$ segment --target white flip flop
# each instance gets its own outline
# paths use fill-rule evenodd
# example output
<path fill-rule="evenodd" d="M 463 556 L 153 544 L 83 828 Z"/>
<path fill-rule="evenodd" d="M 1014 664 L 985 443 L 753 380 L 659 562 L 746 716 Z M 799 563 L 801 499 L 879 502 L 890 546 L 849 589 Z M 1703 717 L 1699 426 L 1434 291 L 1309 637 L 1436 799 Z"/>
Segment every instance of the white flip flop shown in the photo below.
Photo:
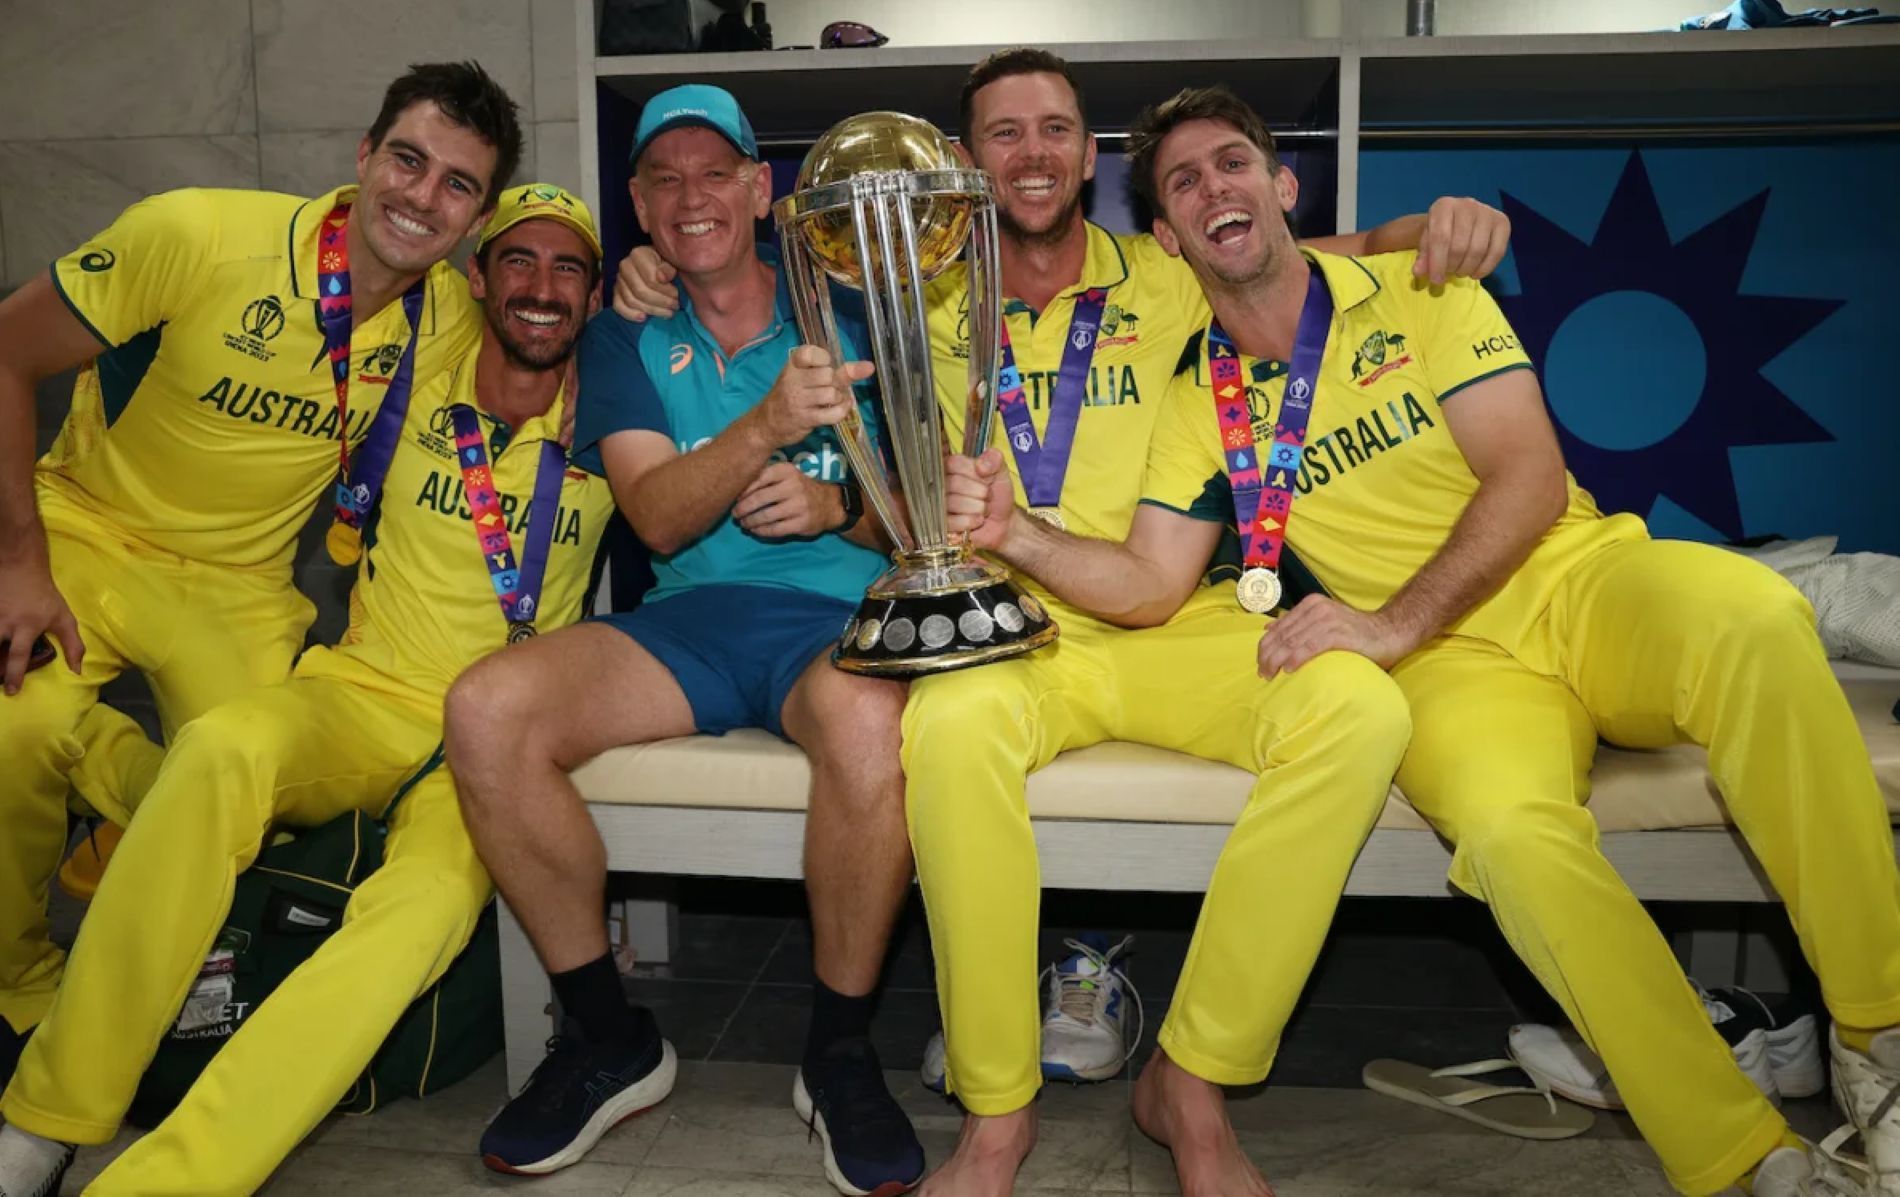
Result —
<path fill-rule="evenodd" d="M 1557 1100 L 1546 1087 L 1497 1086 L 1470 1078 L 1518 1067 L 1511 1059 L 1497 1059 L 1433 1069 L 1389 1058 L 1367 1062 L 1362 1071 L 1362 1083 L 1376 1092 L 1457 1117 L 1510 1136 L 1538 1140 L 1566 1139 L 1584 1133 L 1594 1125 L 1595 1115 L 1587 1109 Z"/>

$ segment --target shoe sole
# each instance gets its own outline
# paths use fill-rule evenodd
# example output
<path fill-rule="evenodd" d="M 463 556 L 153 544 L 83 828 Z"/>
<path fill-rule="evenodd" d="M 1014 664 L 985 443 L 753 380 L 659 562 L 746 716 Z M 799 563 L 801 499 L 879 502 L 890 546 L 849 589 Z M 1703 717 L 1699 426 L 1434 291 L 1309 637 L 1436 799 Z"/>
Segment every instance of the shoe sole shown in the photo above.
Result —
<path fill-rule="evenodd" d="M 793 1094 L 793 1106 L 800 1119 L 819 1135 L 823 1148 L 824 1170 L 828 1181 L 841 1193 L 853 1197 L 894 1197 L 914 1191 L 923 1179 L 922 1174 L 910 1181 L 888 1181 L 872 1189 L 863 1189 L 855 1186 L 843 1175 L 836 1162 L 828 1130 L 822 1116 L 818 1113 L 804 1084 L 801 1070 L 795 1079 Z"/>
<path fill-rule="evenodd" d="M 1076 1070 L 1069 1065 L 1044 1061 L 1041 1065 L 1042 1076 L 1047 1080 L 1079 1084 L 1098 1083 L 1112 1079 L 1122 1073 L 1126 1062 L 1117 1062 L 1105 1068 Z"/>
<path fill-rule="evenodd" d="M 652 1072 L 604 1103 L 568 1145 L 552 1155 L 527 1164 L 511 1164 L 491 1154 L 483 1155 L 483 1165 L 494 1171 L 510 1175 L 537 1176 L 553 1173 L 578 1162 L 614 1127 L 648 1111 L 665 1099 L 673 1089 L 677 1072 L 677 1057 L 671 1041 L 663 1041 L 662 1059 Z"/>

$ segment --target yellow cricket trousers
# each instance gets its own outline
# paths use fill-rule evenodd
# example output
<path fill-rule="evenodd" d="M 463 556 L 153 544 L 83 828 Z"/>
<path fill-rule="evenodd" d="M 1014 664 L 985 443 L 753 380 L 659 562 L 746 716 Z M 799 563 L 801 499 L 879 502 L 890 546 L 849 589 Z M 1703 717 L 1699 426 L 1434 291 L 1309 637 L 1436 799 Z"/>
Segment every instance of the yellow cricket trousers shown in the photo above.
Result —
<path fill-rule="evenodd" d="M 0 1116 L 32 1133 L 84 1144 L 111 1139 L 161 1038 L 176 1016 L 229 910 L 235 877 L 254 860 L 275 825 L 313 826 L 351 810 L 382 811 L 408 780 L 424 774 L 394 810 L 382 866 L 351 896 L 342 926 L 248 1018 L 168 1118 L 115 1162 L 86 1191 L 99 1194 L 237 1195 L 253 1191 L 349 1090 L 403 1010 L 443 972 L 465 945 L 492 891 L 463 826 L 454 786 L 445 767 L 426 771 L 439 746 L 441 694 L 405 690 L 337 652 L 316 648 L 299 664 L 295 678 L 220 707 L 184 728 L 117 851 L 85 921 L 52 1008 L 27 1047 L 0 1107 Z"/>
<path fill-rule="evenodd" d="M 1456 848 L 1451 880 L 1488 904 L 1508 941 L 1604 1060 L 1631 1114 L 1679 1191 L 1704 1195 L 1726 1189 L 1776 1146 L 1786 1127 L 1779 1115 L 1738 1069 L 1657 928 L 1599 850 L 1597 826 L 1584 805 L 1596 742 L 1648 749 L 1688 741 L 1707 746 L 1711 772 L 1732 816 L 1782 897 L 1834 1018 L 1857 1028 L 1900 1024 L 1900 892 L 1886 814 L 1863 740 L 1817 639 L 1810 607 L 1793 588 L 1760 564 L 1707 545 L 1643 540 L 1608 545 L 1573 568 L 1516 655 L 1487 642 L 1451 637 L 1430 644 L 1393 670 L 1411 705 L 1415 731 L 1397 780 L 1414 805 Z"/>
<path fill-rule="evenodd" d="M 315 610 L 283 577 L 212 567 L 130 542 L 43 487 L 39 491 L 55 580 L 78 622 L 87 650 L 77 677 L 59 660 L 29 674 L 20 694 L 0 701 L 0 822 L 7 830 L 0 838 L 0 1016 L 22 1032 L 40 1022 L 58 984 L 64 955 L 48 939 L 47 897 L 66 844 L 69 785 L 103 816 L 123 825 L 156 774 L 163 753 L 131 718 L 98 702 L 99 687 L 128 668 L 140 669 L 149 680 L 166 736 L 220 703 L 287 677 Z"/>
<path fill-rule="evenodd" d="M 903 724 L 909 824 L 932 940 L 946 1038 L 948 1083 L 971 1112 L 994 1115 L 1025 1106 L 1040 1085 L 1037 935 L 1040 885 L 1036 848 L 1025 800 L 1025 777 L 1066 750 L 1110 740 L 1135 741 L 1230 764 L 1260 775 L 1216 866 L 1159 1043 L 1179 1065 L 1212 1082 L 1244 1085 L 1267 1075 L 1280 1035 L 1324 939 L 1352 862 L 1380 812 L 1409 734 L 1409 719 L 1396 685 L 1365 657 L 1334 652 L 1269 682 L 1257 677 L 1256 647 L 1267 622 L 1210 590 L 1162 627 L 1127 632 L 1060 608 L 1061 639 L 1052 647 L 1014 660 L 914 681 Z M 1158 792 L 1152 801 L 1164 811 L 1171 796 Z"/>

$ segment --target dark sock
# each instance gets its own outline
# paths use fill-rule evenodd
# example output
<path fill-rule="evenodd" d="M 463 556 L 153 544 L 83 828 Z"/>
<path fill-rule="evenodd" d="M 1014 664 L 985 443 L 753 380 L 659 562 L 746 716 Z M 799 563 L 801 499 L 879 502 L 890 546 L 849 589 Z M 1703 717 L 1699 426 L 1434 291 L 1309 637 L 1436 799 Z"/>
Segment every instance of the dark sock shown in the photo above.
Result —
<path fill-rule="evenodd" d="M 859 996 L 847 996 L 830 989 L 823 981 L 815 978 L 813 982 L 813 1004 L 804 1059 L 808 1067 L 821 1059 L 832 1045 L 844 1039 L 868 1037 L 870 1021 L 876 993 Z"/>
<path fill-rule="evenodd" d="M 622 987 L 621 979 L 610 954 L 604 954 L 598 958 L 573 970 L 551 975 L 552 986 L 564 1015 L 578 1023 L 584 1036 L 589 1040 L 606 1041 L 626 1039 L 637 1032 L 639 1024 Z"/>

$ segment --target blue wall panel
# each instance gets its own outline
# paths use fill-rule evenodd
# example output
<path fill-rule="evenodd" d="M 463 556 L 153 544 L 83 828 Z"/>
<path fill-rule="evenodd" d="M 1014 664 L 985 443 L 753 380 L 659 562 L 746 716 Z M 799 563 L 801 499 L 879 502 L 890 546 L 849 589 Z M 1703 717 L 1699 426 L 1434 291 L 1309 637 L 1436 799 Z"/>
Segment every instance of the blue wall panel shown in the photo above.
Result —
<path fill-rule="evenodd" d="M 1539 367 L 1568 460 L 1605 507 L 1643 513 L 1657 534 L 1719 540 L 1766 534 L 1839 534 L 1844 549 L 1900 553 L 1900 315 L 1893 291 L 1900 258 L 1900 139 L 1736 146 L 1370 150 L 1361 157 L 1361 225 L 1420 209 L 1440 194 L 1469 194 L 1505 208 L 1515 221 L 1513 248 L 1494 286 Z"/>

